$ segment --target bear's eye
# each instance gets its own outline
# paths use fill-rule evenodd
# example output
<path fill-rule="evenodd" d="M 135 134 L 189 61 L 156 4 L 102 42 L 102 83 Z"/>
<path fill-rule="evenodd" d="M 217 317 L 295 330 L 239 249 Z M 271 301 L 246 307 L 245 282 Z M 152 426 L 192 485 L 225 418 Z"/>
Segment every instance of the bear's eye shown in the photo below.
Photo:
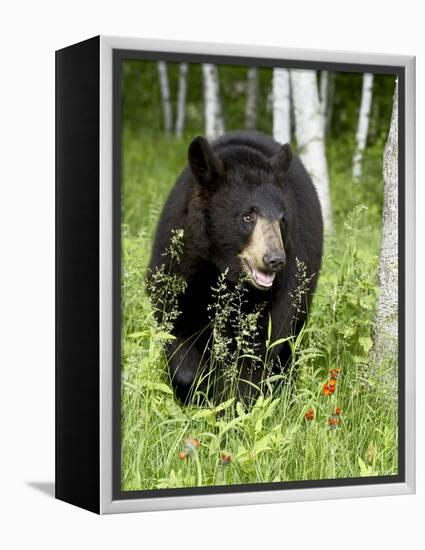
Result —
<path fill-rule="evenodd" d="M 256 215 L 255 212 L 246 212 L 242 217 L 243 221 L 248 224 L 254 223 L 256 219 Z"/>

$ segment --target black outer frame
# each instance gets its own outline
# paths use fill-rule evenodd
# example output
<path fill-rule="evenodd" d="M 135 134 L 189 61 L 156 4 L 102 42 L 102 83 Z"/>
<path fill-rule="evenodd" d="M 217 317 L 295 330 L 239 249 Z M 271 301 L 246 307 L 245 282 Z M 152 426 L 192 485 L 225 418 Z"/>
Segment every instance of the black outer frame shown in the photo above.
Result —
<path fill-rule="evenodd" d="M 113 500 L 121 500 L 176 496 L 239 493 L 309 488 L 401 483 L 406 481 L 405 468 L 405 245 L 405 130 L 404 125 L 405 109 L 405 69 L 399 66 L 352 63 L 305 61 L 286 59 L 275 59 L 168 52 L 114 49 L 113 54 L 113 248 L 113 478 L 112 482 Z M 247 484 L 236 485 L 125 491 L 121 490 L 121 429 L 120 425 L 121 411 L 121 293 L 120 289 L 121 275 L 121 164 L 122 62 L 131 59 L 174 62 L 223 64 L 249 66 L 325 70 L 344 72 L 369 72 L 377 74 L 389 74 L 398 77 L 398 143 L 399 147 L 398 168 L 399 179 L 398 183 L 399 265 L 398 291 L 399 305 L 398 372 L 398 474 L 394 475 L 300 481 Z"/>
<path fill-rule="evenodd" d="M 99 355 L 99 144 L 100 102 L 99 90 L 100 37 L 96 37 L 56 52 L 56 221 L 56 303 L 55 390 L 56 396 L 55 432 L 56 438 L 55 461 L 55 494 L 57 498 L 98 513 L 100 508 Z"/>
<path fill-rule="evenodd" d="M 114 51 L 113 161 L 113 185 L 114 201 L 113 224 L 114 341 L 113 382 L 113 498 L 118 501 L 171 496 L 243 493 L 321 487 L 390 484 L 406 481 L 405 442 L 405 272 L 405 70 L 402 66 L 272 59 L 251 57 L 159 52 L 120 49 Z M 120 187 L 120 114 L 121 90 L 119 73 L 121 60 L 131 58 L 173 61 L 208 62 L 275 67 L 326 69 L 349 72 L 372 72 L 398 75 L 399 81 L 399 399 L 399 474 L 393 476 L 208 487 L 130 491 L 120 491 L 120 351 Z M 100 444 L 99 307 L 100 275 L 99 271 L 100 161 L 100 55 L 101 37 L 96 37 L 56 52 L 56 497 L 99 514 L 100 510 Z"/>

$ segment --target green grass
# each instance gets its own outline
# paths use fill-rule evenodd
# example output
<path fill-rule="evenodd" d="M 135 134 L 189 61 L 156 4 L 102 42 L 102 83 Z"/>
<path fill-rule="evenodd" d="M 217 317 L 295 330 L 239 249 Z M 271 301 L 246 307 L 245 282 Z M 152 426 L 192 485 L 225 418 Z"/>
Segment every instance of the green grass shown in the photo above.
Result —
<path fill-rule="evenodd" d="M 122 489 L 127 490 L 281 481 L 323 479 L 397 474 L 397 412 L 396 389 L 388 381 L 389 364 L 369 365 L 368 354 L 371 344 L 371 326 L 377 293 L 376 271 L 379 248 L 383 183 L 381 174 L 382 142 L 369 149 L 365 162 L 365 178 L 356 185 L 350 178 L 351 159 L 350 144 L 339 141 L 328 145 L 332 197 L 335 220 L 335 235 L 327 240 L 323 266 L 309 321 L 303 334 L 295 364 L 289 375 L 295 383 L 275 387 L 273 393 L 266 391 L 250 411 L 231 401 L 215 407 L 182 407 L 175 399 L 168 380 L 165 358 L 162 347 L 166 334 L 158 332 L 144 288 L 144 278 L 156 222 L 167 193 L 185 162 L 188 140 L 165 139 L 154 134 L 135 137 L 125 132 L 123 140 L 123 263 L 122 286 L 123 308 L 122 344 Z M 329 382 L 329 369 L 340 369 L 335 394 L 328 396 L 323 395 L 323 385 Z M 179 458 L 187 437 L 199 439 L 200 445 L 183 460 Z M 337 429 L 330 429 L 328 421 L 337 406 L 341 409 Z M 221 464 L 220 453 L 232 456 L 230 464 Z M 310 408 L 314 408 L 314 420 L 308 421 L 304 415 Z"/>

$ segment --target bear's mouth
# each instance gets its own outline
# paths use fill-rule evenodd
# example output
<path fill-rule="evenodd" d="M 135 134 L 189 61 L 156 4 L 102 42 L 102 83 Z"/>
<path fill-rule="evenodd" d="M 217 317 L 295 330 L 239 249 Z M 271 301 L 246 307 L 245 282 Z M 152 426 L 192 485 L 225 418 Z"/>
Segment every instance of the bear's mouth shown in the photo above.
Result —
<path fill-rule="evenodd" d="M 250 277 L 250 281 L 253 286 L 257 288 L 262 290 L 266 290 L 272 287 L 275 277 L 276 273 L 267 273 L 259 269 L 252 265 L 250 261 L 244 258 L 246 266 L 248 267 Z"/>

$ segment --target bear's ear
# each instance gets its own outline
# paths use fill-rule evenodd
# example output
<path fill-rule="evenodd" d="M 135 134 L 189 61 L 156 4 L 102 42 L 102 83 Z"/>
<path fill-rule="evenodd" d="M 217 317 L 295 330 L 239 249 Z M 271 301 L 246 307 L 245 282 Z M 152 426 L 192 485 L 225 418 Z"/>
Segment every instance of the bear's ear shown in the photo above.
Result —
<path fill-rule="evenodd" d="M 291 147 L 289 143 L 285 143 L 287 144 L 282 145 L 278 152 L 270 159 L 270 163 L 274 171 L 278 173 L 285 174 L 288 170 L 293 156 Z"/>
<path fill-rule="evenodd" d="M 200 184 L 212 188 L 216 182 L 224 173 L 224 169 L 223 162 L 215 156 L 208 141 L 204 137 L 197 136 L 191 143 L 188 150 L 188 160 L 192 173 Z"/>

